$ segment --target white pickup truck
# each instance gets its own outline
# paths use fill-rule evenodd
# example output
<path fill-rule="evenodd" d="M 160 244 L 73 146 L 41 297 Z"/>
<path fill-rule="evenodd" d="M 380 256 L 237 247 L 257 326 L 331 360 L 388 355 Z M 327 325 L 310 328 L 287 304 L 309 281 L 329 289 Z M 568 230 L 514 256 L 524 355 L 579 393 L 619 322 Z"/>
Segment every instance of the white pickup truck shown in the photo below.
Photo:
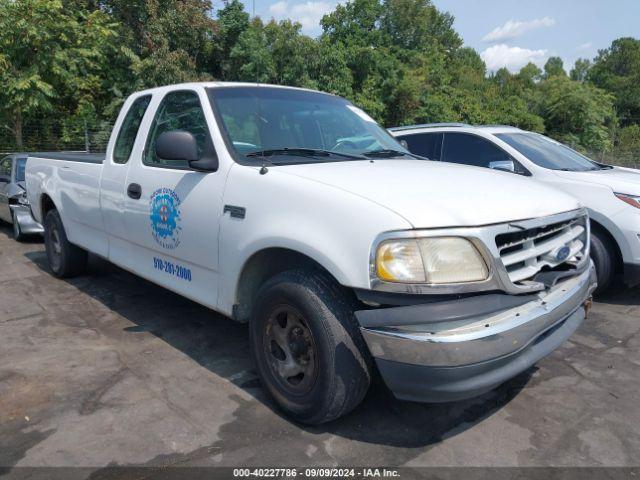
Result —
<path fill-rule="evenodd" d="M 127 100 L 116 122 L 105 156 L 74 154 L 35 154 L 27 162 L 27 191 L 35 218 L 44 223 L 46 252 L 52 272 L 62 278 L 82 273 L 89 251 L 147 279 L 235 319 L 250 323 L 250 341 L 257 371 L 264 386 L 283 410 L 301 422 L 316 424 L 335 419 L 360 404 L 376 367 L 390 389 L 401 399 L 436 402 L 464 399 L 487 391 L 523 371 L 561 345 L 585 318 L 596 281 L 589 257 L 589 224 L 586 212 L 574 198 L 522 178 L 463 166 L 433 163 L 411 155 L 363 111 L 340 97 L 308 90 L 252 84 L 196 83 L 164 87 L 136 93 Z"/>

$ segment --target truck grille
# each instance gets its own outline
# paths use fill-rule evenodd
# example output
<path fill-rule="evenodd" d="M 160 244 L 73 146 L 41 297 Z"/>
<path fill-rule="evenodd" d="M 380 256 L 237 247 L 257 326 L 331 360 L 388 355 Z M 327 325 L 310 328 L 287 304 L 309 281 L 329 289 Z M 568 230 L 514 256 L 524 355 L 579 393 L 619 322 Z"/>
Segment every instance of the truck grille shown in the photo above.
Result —
<path fill-rule="evenodd" d="M 543 269 L 552 269 L 566 263 L 575 263 L 584 257 L 588 246 L 586 217 L 582 216 L 570 220 L 515 232 L 505 233 L 496 236 L 496 244 L 503 264 L 507 271 L 511 281 L 515 283 L 530 279 Z"/>

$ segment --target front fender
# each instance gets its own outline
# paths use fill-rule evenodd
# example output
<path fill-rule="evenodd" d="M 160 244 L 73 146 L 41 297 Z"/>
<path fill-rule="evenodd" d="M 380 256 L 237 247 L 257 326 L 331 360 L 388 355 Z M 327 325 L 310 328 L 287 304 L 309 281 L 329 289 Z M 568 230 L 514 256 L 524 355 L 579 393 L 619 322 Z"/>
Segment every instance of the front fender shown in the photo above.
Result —
<path fill-rule="evenodd" d="M 395 212 L 359 196 L 313 181 L 280 173 L 277 168 L 273 168 L 265 175 L 260 175 L 256 168 L 239 166 L 231 170 L 224 200 L 225 205 L 245 208 L 246 214 L 243 218 L 234 218 L 228 213 L 221 218 L 220 233 L 220 266 L 221 280 L 218 301 L 221 311 L 230 311 L 236 298 L 236 287 L 245 263 L 256 253 L 267 248 L 285 248 L 309 257 L 326 269 L 341 285 L 357 288 L 369 288 L 369 255 L 374 240 L 381 232 L 411 228 L 410 224 Z"/>

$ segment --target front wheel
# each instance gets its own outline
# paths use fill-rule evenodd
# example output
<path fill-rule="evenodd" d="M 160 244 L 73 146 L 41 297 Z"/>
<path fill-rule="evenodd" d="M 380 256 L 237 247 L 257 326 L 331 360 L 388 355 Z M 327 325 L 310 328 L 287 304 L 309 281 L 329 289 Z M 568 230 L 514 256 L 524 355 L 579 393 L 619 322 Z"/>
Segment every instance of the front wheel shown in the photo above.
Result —
<path fill-rule="evenodd" d="M 600 294 L 607 290 L 613 281 L 615 273 L 615 254 L 610 241 L 606 236 L 596 231 L 591 231 L 591 257 L 594 263 L 596 271 L 598 285 L 594 293 Z"/>
<path fill-rule="evenodd" d="M 44 233 L 45 248 L 50 268 L 55 276 L 62 278 L 72 277 L 80 274 L 85 270 L 87 262 L 87 252 L 79 247 L 69 242 L 61 219 L 57 210 L 51 210 L 46 214 L 44 225 L 45 235 Z"/>
<path fill-rule="evenodd" d="M 371 360 L 353 314 L 354 310 L 353 302 L 347 294 L 328 277 L 318 272 L 301 270 L 291 270 L 276 275 L 262 287 L 255 302 L 250 327 L 250 343 L 257 371 L 263 385 L 283 410 L 297 421 L 308 424 L 321 424 L 342 416 L 353 409 L 362 401 L 369 387 L 371 376 Z"/>

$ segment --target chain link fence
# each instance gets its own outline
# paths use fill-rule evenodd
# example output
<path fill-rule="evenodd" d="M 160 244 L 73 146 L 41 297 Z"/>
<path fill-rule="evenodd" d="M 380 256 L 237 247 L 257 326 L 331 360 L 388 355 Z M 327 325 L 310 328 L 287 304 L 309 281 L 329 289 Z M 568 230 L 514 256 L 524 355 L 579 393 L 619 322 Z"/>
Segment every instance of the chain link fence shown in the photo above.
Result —
<path fill-rule="evenodd" d="M 589 158 L 601 163 L 620 166 L 631 168 L 640 169 L 640 151 L 623 151 L 616 150 L 609 152 L 590 152 L 586 154 Z"/>
<path fill-rule="evenodd" d="M 39 125 L 25 125 L 22 130 L 22 146 L 20 146 L 14 133 L 9 127 L 0 125 L 0 154 L 20 152 L 67 151 L 101 153 L 105 152 L 111 130 L 111 123 L 104 122 L 96 124 L 64 125 L 53 123 L 46 123 Z"/>

